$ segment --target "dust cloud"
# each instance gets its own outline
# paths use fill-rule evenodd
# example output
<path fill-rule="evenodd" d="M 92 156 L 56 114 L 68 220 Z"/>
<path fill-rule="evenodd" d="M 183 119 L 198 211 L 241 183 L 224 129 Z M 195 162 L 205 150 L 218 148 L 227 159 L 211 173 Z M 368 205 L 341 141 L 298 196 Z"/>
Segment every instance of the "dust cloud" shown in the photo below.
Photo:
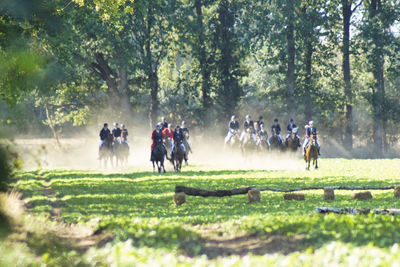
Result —
<path fill-rule="evenodd" d="M 110 165 L 106 168 L 100 165 L 98 158 L 99 140 L 98 133 L 100 129 L 95 129 L 92 127 L 79 132 L 73 137 L 60 139 L 60 147 L 54 138 L 22 138 L 14 139 L 21 153 L 25 169 L 30 170 L 39 168 L 48 169 L 72 169 L 102 171 L 120 171 L 145 170 L 152 171 L 153 169 L 150 161 L 151 131 L 146 132 L 144 129 L 129 129 L 129 135 L 130 153 L 127 165 L 112 168 Z M 224 136 L 219 136 L 215 137 L 211 136 L 207 137 L 192 135 L 189 140 L 193 153 L 189 153 L 189 166 L 196 166 L 196 169 L 209 170 L 224 170 L 228 169 L 237 170 L 251 169 L 268 170 L 299 170 L 304 168 L 304 164 L 301 158 L 300 152 L 294 155 L 290 155 L 286 153 L 255 152 L 251 152 L 248 156 L 244 157 L 238 148 L 234 149 L 228 148 L 224 146 Z M 167 171 L 173 171 L 172 164 L 166 160 L 165 165 Z"/>

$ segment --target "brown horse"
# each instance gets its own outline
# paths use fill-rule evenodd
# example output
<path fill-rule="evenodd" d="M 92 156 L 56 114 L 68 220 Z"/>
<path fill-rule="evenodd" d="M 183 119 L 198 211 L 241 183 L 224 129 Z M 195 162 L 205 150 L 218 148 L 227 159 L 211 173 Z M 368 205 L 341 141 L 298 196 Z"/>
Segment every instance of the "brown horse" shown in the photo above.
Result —
<path fill-rule="evenodd" d="M 315 167 L 315 169 L 318 169 L 318 148 L 316 142 L 316 136 L 317 135 L 313 134 L 310 140 L 304 156 L 304 160 L 306 161 L 306 170 L 310 170 L 310 166 L 311 160 L 313 160 L 313 164 Z"/>
<path fill-rule="evenodd" d="M 296 132 L 298 131 L 292 131 L 289 138 L 286 141 L 287 148 L 289 152 L 296 152 L 298 148 L 299 146 L 300 148 L 300 139 L 297 137 Z"/>
<path fill-rule="evenodd" d="M 175 150 L 171 158 L 171 161 L 174 167 L 174 169 L 176 172 L 180 172 L 181 170 L 182 164 L 184 157 L 185 152 L 183 150 L 180 144 L 180 142 L 176 141 L 175 142 Z"/>

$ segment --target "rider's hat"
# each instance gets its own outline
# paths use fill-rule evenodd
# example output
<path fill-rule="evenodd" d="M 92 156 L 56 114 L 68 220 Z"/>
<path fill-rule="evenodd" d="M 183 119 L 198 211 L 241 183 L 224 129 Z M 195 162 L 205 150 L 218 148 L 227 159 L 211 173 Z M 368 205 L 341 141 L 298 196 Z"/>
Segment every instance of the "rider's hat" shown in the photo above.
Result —
<path fill-rule="evenodd" d="M 186 124 L 186 122 L 184 121 L 182 121 L 182 125 Z"/>
<path fill-rule="evenodd" d="M 264 117 L 260 115 L 259 118 L 259 120 L 262 120 L 263 118 Z"/>
<path fill-rule="evenodd" d="M 237 116 L 233 115 L 232 114 L 231 119 L 235 119 L 236 117 Z"/>
<path fill-rule="evenodd" d="M 251 117 L 248 113 L 245 117 L 246 119 L 249 118 L 250 120 Z"/>
<path fill-rule="evenodd" d="M 104 123 L 104 127 L 109 125 L 108 124 L 108 123 Z"/>
<path fill-rule="evenodd" d="M 278 122 L 278 119 L 276 118 L 275 117 L 274 122 Z"/>
<path fill-rule="evenodd" d="M 311 119 L 309 122 L 309 125 L 313 125 L 314 123 Z"/>
<path fill-rule="evenodd" d="M 125 127 L 125 124 L 121 124 L 121 127 Z"/>
<path fill-rule="evenodd" d="M 293 118 L 289 118 L 291 119 L 288 121 L 293 122 L 294 122 L 294 119 Z"/>
<path fill-rule="evenodd" d="M 117 122 L 113 122 L 115 123 L 112 125 L 117 126 L 118 126 L 118 123 Z"/>
<path fill-rule="evenodd" d="M 166 119 L 165 117 L 161 117 L 161 119 L 162 121 Z"/>
<path fill-rule="evenodd" d="M 174 126 L 170 123 L 169 122 L 168 127 L 172 127 L 171 128 Z"/>

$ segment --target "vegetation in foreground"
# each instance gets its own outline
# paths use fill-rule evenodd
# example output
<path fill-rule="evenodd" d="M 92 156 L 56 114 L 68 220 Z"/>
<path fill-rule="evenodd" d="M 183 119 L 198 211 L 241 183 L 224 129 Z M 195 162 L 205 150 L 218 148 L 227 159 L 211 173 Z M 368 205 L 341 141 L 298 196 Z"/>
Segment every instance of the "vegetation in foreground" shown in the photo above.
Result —
<path fill-rule="evenodd" d="M 21 192 L 27 211 L 16 225 L 14 232 L 1 243 L 0 250 L 4 256 L 0 261 L 0 266 L 16 262 L 21 266 L 47 263 L 51 265 L 88 265 L 95 266 L 110 265 L 121 266 L 136 263 L 168 265 L 197 265 L 236 266 L 247 264 L 263 266 L 267 263 L 293 266 L 302 265 L 350 264 L 380 266 L 398 262 L 400 255 L 397 244 L 400 239 L 400 217 L 389 215 L 321 215 L 314 212 L 316 206 L 326 206 L 362 208 L 398 208 L 400 200 L 393 197 L 393 191 L 373 191 L 374 199 L 366 201 L 351 200 L 349 191 L 336 191 L 336 201 L 323 201 L 323 191 L 307 191 L 305 201 L 284 201 L 281 193 L 262 191 L 260 203 L 248 204 L 247 195 L 218 198 L 187 197 L 187 202 L 177 208 L 172 201 L 175 184 L 210 189 L 224 189 L 248 186 L 268 186 L 280 188 L 294 188 L 308 186 L 384 186 L 398 184 L 399 160 L 358 160 L 324 159 L 323 167 L 317 171 L 207 170 L 202 170 L 198 167 L 186 167 L 182 173 L 161 175 L 136 170 L 129 173 L 115 173 L 109 174 L 81 171 L 59 170 L 43 170 L 16 173 L 12 182 L 14 190 Z"/>

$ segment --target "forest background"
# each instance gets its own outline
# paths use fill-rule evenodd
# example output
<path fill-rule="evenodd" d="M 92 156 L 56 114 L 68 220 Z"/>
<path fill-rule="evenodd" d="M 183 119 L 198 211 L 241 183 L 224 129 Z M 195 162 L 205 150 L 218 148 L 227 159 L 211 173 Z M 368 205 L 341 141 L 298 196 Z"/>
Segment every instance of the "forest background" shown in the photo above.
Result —
<path fill-rule="evenodd" d="M 175 123 L 185 119 L 196 133 L 212 130 L 213 134 L 224 136 L 231 115 L 236 114 L 242 122 L 244 114 L 252 114 L 254 119 L 263 114 L 265 124 L 270 125 L 275 117 L 279 118 L 284 129 L 289 118 L 293 117 L 301 128 L 310 119 L 315 121 L 320 134 L 326 140 L 330 140 L 350 151 L 357 148 L 369 148 L 368 154 L 380 157 L 392 153 L 398 144 L 400 125 L 400 0 L 338 0 L 334 1 L 314 0 L 134 0 L 3 0 L 0 4 L 0 124 L 11 137 L 23 136 L 50 137 L 69 136 L 88 126 L 101 127 L 103 122 L 124 121 L 129 128 L 140 127 L 149 131 L 162 116 Z"/>

